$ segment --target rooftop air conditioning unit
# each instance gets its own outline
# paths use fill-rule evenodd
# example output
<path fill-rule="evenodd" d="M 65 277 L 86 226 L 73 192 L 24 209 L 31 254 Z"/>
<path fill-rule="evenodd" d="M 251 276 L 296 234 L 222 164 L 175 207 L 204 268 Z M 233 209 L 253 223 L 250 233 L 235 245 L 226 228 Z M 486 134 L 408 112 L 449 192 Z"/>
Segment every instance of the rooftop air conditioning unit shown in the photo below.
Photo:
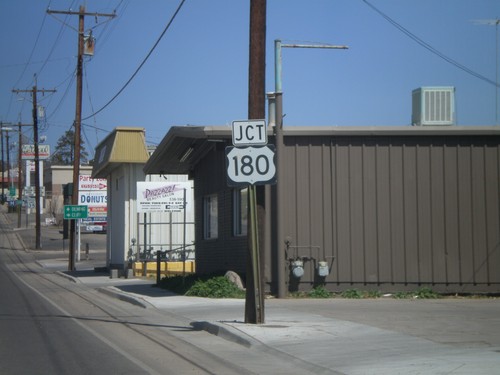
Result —
<path fill-rule="evenodd" d="M 455 87 L 422 87 L 412 91 L 412 125 L 419 126 L 439 126 L 443 125 L 447 126 L 451 125 L 455 125 Z"/>

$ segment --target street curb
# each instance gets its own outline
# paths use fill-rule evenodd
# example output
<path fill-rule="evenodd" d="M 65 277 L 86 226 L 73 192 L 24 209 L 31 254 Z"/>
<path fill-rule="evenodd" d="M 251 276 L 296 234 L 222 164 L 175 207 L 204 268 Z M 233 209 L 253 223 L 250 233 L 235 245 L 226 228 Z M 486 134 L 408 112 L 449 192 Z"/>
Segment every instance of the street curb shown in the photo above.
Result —
<path fill-rule="evenodd" d="M 69 280 L 75 283 L 82 283 L 80 279 L 79 281 L 79 278 L 74 277 L 65 273 L 66 272 L 60 271 L 56 271 L 55 273 L 60 276 Z M 37 262 L 42 268 L 44 266 Z"/>
<path fill-rule="evenodd" d="M 144 308 L 150 308 L 152 305 L 141 298 L 132 296 L 129 294 L 121 292 L 120 290 L 112 286 L 108 287 L 103 287 L 97 288 L 98 291 L 111 297 L 117 298 L 118 299 L 132 304 Z"/>
<path fill-rule="evenodd" d="M 197 330 L 203 330 L 209 333 L 222 338 L 226 340 L 242 345 L 248 348 L 255 345 L 255 344 L 252 340 L 244 338 L 239 334 L 232 332 L 231 329 L 218 323 L 216 323 L 205 321 L 195 321 L 190 323 L 193 328 Z"/>
<path fill-rule="evenodd" d="M 224 339 L 244 346 L 248 348 L 257 344 L 259 342 L 253 340 L 250 338 L 243 338 L 240 331 L 237 333 L 233 332 L 231 327 L 224 326 L 223 323 L 216 323 L 205 321 L 194 321 L 189 323 L 195 330 L 202 330 Z M 139 297 L 136 297 L 122 291 L 112 286 L 104 287 L 97 288 L 97 291 L 107 295 L 143 308 L 148 308 L 155 306 Z M 64 276 L 73 279 L 72 277 L 61 272 L 57 272 Z"/>

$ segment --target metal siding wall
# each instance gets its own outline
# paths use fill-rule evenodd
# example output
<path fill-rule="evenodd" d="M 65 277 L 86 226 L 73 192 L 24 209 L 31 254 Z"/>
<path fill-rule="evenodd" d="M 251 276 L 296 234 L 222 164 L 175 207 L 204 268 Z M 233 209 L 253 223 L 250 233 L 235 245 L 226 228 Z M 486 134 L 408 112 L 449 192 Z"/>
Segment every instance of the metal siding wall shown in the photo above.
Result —
<path fill-rule="evenodd" d="M 469 283 L 474 281 L 474 266 L 472 229 L 473 224 L 471 176 L 471 152 L 470 147 L 459 145 L 457 158 L 458 178 L 457 182 L 458 186 L 458 216 L 459 220 L 457 229 L 459 238 L 458 246 L 459 278 L 459 283 L 467 282 Z"/>
<path fill-rule="evenodd" d="M 297 177 L 296 154 L 295 145 L 292 144 L 284 148 L 285 156 L 285 161 L 287 165 L 287 173 L 283 175 L 285 179 L 284 184 L 286 187 L 287 194 L 285 195 L 284 202 L 287 214 L 284 219 L 284 226 L 285 240 L 287 236 L 291 236 L 292 241 L 296 244 L 297 233 L 296 230 L 298 223 L 298 209 L 296 199 L 297 191 L 299 188 L 297 184 Z M 295 257 L 295 252 L 289 252 L 286 256 L 290 259 Z"/>
<path fill-rule="evenodd" d="M 445 221 L 444 240 L 446 259 L 445 257 L 446 268 L 441 271 L 445 274 L 446 282 L 456 282 L 460 281 L 460 249 L 459 244 L 460 240 L 458 236 L 459 232 L 459 213 L 458 178 L 458 148 L 452 146 L 448 147 L 445 143 L 443 152 L 444 154 L 444 201 Z"/>
<path fill-rule="evenodd" d="M 376 177 L 376 216 L 375 221 L 377 240 L 377 247 L 378 255 L 377 262 L 378 282 L 389 282 L 393 280 L 393 253 L 391 237 L 391 206 L 390 173 L 390 145 L 375 145 L 376 165 L 375 169 Z"/>
<path fill-rule="evenodd" d="M 416 144 L 417 160 L 417 210 L 418 230 L 417 234 L 418 238 L 418 280 L 432 280 L 432 223 L 431 206 L 432 202 L 431 195 L 431 181 L 430 168 L 431 164 L 430 157 L 430 146 L 426 144 L 422 146 Z"/>
<path fill-rule="evenodd" d="M 494 145 L 488 145 L 485 150 L 486 190 L 485 188 L 486 204 L 486 222 L 487 252 L 486 257 L 487 261 L 486 268 L 489 283 L 495 282 L 496 283 L 500 282 L 500 273 L 499 269 L 500 263 L 500 219 L 498 209 L 500 205 L 499 198 L 500 185 L 499 156 L 499 147 Z"/>
<path fill-rule="evenodd" d="M 349 144 L 338 144 L 336 147 L 336 176 L 335 180 L 337 189 L 335 198 L 337 209 L 336 215 L 337 227 L 337 253 L 335 261 L 336 270 L 335 274 L 338 283 L 347 283 L 354 279 L 352 274 L 351 245 L 351 229 L 350 220 L 351 213 L 350 209 L 349 172 Z"/>
<path fill-rule="evenodd" d="M 404 252 L 404 263 L 402 266 L 405 272 L 404 277 L 404 283 L 414 283 L 418 282 L 418 268 L 419 264 L 418 243 L 418 214 L 417 216 L 418 205 L 417 196 L 416 149 L 414 145 L 408 146 L 404 143 L 403 148 L 403 201 L 398 203 L 403 204 L 404 243 L 404 247 L 400 250 Z"/>
<path fill-rule="evenodd" d="M 391 233 L 392 277 L 391 282 L 407 282 L 406 274 L 405 229 L 405 222 L 404 218 L 405 212 L 403 202 L 404 198 L 403 179 L 404 164 L 403 155 L 403 146 L 391 144 L 389 152 L 390 184 L 389 188 L 390 194 L 390 219 Z"/>
<path fill-rule="evenodd" d="M 444 151 L 444 147 L 436 147 L 430 144 L 430 180 L 431 184 L 430 189 L 430 200 L 431 214 L 430 218 L 431 226 L 431 234 L 430 243 L 431 257 L 430 261 L 431 267 L 431 278 L 433 282 L 447 283 L 446 272 L 442 272 L 446 269 L 446 254 L 445 231 L 446 227 L 445 222 L 445 185 Z"/>
<path fill-rule="evenodd" d="M 472 205 L 473 225 L 472 229 L 473 249 L 473 261 L 474 283 L 486 283 L 487 281 L 487 267 L 483 270 L 485 263 L 487 253 L 486 236 L 486 222 L 485 218 L 486 212 L 485 170 L 484 155 L 484 146 L 471 146 L 471 161 L 472 169 L 471 173 L 472 183 Z"/>
<path fill-rule="evenodd" d="M 497 139 L 488 146 L 486 137 L 451 137 L 402 137 L 336 137 L 326 138 L 302 137 L 288 138 L 286 149 L 286 200 L 287 208 L 285 234 L 294 246 L 321 246 L 321 254 L 312 253 L 314 258 L 334 257 L 330 274 L 325 280 L 328 285 L 346 288 L 358 285 L 375 285 L 380 289 L 391 290 L 422 285 L 439 285 L 448 290 L 468 290 L 466 285 L 500 283 L 500 233 L 499 191 L 500 185 L 500 153 Z M 298 288 L 307 289 L 317 281 L 313 265 L 306 262 L 304 275 Z M 289 258 L 297 253 L 290 251 Z"/>
<path fill-rule="evenodd" d="M 292 233 L 295 233 L 295 241 L 292 242 L 296 245 L 311 244 L 311 214 L 310 189 L 314 182 L 310 180 L 309 147 L 307 144 L 302 146 L 295 145 L 295 179 L 294 184 L 287 185 L 287 190 L 290 189 L 290 193 L 294 191 L 293 186 L 296 186 L 296 190 L 293 198 L 293 204 L 296 208 L 298 213 L 301 213 L 297 217 Z M 304 256 L 308 256 L 309 255 L 302 250 L 298 253 Z"/>
<path fill-rule="evenodd" d="M 362 156 L 363 146 L 358 144 L 349 144 L 349 201 L 351 216 L 350 214 L 351 256 L 352 281 L 358 283 L 364 281 L 365 258 L 364 257 L 364 238 L 365 234 L 364 227 L 364 220 L 363 183 L 363 161 Z"/>
<path fill-rule="evenodd" d="M 373 141 L 369 140 L 366 145 L 363 145 L 362 153 L 363 175 L 363 192 L 362 201 L 364 214 L 363 219 L 364 236 L 363 240 L 364 248 L 364 273 L 363 282 L 378 282 L 380 277 L 379 262 L 380 256 L 378 242 L 378 222 L 377 218 L 378 214 L 377 196 L 378 192 L 377 179 L 377 150 Z"/>
<path fill-rule="evenodd" d="M 321 184 L 317 185 L 321 187 L 321 198 L 322 202 L 321 206 L 322 220 L 322 225 L 318 225 L 316 229 L 321 232 L 320 236 L 325 256 L 327 255 L 330 257 L 324 259 L 330 265 L 336 252 L 335 243 L 336 234 L 335 207 L 334 195 L 335 189 L 335 185 L 333 182 L 334 175 L 333 152 L 333 148 L 330 144 L 321 144 Z M 329 231 L 325 229 L 329 227 Z"/>
<path fill-rule="evenodd" d="M 323 251 L 326 245 L 324 241 L 323 234 L 324 211 L 328 208 L 325 204 L 324 195 L 325 194 L 323 182 L 323 155 L 321 145 L 309 144 L 309 171 L 310 169 L 309 179 L 311 180 L 313 176 L 320 176 L 311 183 L 309 191 L 310 211 L 310 243 L 316 246 L 320 246 L 319 251 L 315 249 L 312 252 L 312 256 L 317 257 L 316 261 L 321 261 L 326 260 L 323 255 Z M 314 274 L 316 271 L 317 264 L 311 261 L 310 266 L 310 272 Z"/>

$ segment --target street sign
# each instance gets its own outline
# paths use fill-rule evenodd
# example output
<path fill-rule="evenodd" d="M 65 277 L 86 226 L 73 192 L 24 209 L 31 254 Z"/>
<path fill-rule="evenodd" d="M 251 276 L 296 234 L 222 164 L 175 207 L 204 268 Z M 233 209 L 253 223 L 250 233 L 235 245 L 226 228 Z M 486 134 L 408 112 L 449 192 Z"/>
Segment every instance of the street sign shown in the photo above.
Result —
<path fill-rule="evenodd" d="M 36 204 L 36 199 L 32 197 L 27 197 L 26 199 L 27 207 L 30 208 L 35 208 Z"/>
<path fill-rule="evenodd" d="M 265 120 L 246 120 L 244 121 L 232 121 L 232 141 L 233 145 L 238 147 L 243 146 L 252 146 L 267 145 L 267 131 L 266 127 Z"/>
<path fill-rule="evenodd" d="M 24 196 L 35 196 L 35 187 L 33 186 L 26 186 L 24 189 Z"/>
<path fill-rule="evenodd" d="M 88 214 L 88 207 L 83 205 L 65 205 L 64 208 L 64 219 L 82 219 L 87 218 Z"/>
<path fill-rule="evenodd" d="M 35 186 L 25 186 L 23 192 L 23 196 L 35 196 L 36 194 L 36 190 Z M 41 196 L 45 196 L 45 188 L 44 186 L 40 186 L 40 194 Z"/>
<path fill-rule="evenodd" d="M 227 178 L 229 186 L 251 185 L 276 184 L 275 145 L 268 145 L 260 147 L 226 147 L 226 156 Z"/>

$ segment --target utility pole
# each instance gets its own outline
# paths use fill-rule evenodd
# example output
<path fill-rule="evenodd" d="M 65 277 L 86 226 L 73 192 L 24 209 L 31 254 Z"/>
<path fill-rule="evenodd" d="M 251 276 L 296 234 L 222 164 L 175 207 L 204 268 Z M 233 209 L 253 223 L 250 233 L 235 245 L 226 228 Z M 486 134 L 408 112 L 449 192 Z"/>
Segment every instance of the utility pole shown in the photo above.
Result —
<path fill-rule="evenodd" d="M 51 90 L 39 89 L 38 90 L 36 82 L 32 89 L 33 90 L 11 90 L 15 93 L 27 92 L 31 92 L 32 96 L 33 107 L 32 111 L 33 121 L 34 143 L 34 148 L 35 154 L 34 158 L 35 164 L 35 201 L 36 213 L 35 218 L 36 222 L 35 226 L 36 230 L 36 242 L 35 249 L 41 249 L 41 208 L 40 199 L 41 195 L 40 188 L 40 167 L 39 148 L 38 125 L 38 115 L 37 111 L 38 107 L 37 102 L 37 93 L 56 92 L 56 90 L 52 89 Z"/>
<path fill-rule="evenodd" d="M 72 204 L 77 206 L 78 202 L 78 193 L 80 166 L 81 131 L 82 96 L 82 87 L 84 44 L 84 24 L 85 16 L 100 17 L 109 17 L 114 18 L 117 14 L 95 13 L 89 13 L 85 11 L 85 6 L 81 5 L 78 12 L 70 11 L 59 11 L 47 10 L 48 14 L 78 15 L 79 19 L 78 34 L 77 78 L 75 115 L 74 126 L 74 147 L 73 170 L 73 181 Z M 72 272 L 75 268 L 75 220 L 71 220 L 70 229 L 69 254 L 68 270 Z"/>
<path fill-rule="evenodd" d="M 2 170 L 2 174 L 1 197 L 1 201 L 2 205 L 5 201 L 4 184 L 4 172 L 5 168 L 4 157 L 4 149 L 3 132 L 5 131 L 7 132 L 11 130 L 11 128 L 3 128 L 3 125 L 11 125 L 11 123 L 8 123 L 0 122 L 0 135 L 1 145 L 0 143 L 1 149 L 1 156 L 2 160 L 1 164 Z"/>
<path fill-rule="evenodd" d="M 18 228 L 21 228 L 21 224 L 22 190 L 23 186 L 22 175 L 22 147 L 23 143 L 22 138 L 22 132 L 21 128 L 24 126 L 33 126 L 30 124 L 21 124 L 19 121 L 18 126 L 18 200 L 17 204 L 18 222 Z"/>
<path fill-rule="evenodd" d="M 248 185 L 248 192 L 249 201 L 248 208 L 248 228 L 247 233 L 248 241 L 246 287 L 245 323 L 260 324 L 265 322 L 264 295 L 264 279 L 261 274 L 265 257 L 264 253 L 266 236 L 265 214 L 266 206 L 264 190 L 263 186 Z M 264 119 L 266 98 L 265 91 L 266 11 L 266 0 L 250 0 L 249 78 L 248 119 Z M 257 226 L 251 226 L 253 215 L 256 215 Z"/>
<path fill-rule="evenodd" d="M 7 158 L 7 180 L 9 195 L 10 197 L 11 179 L 10 172 L 11 168 L 10 161 L 10 150 L 9 135 L 9 131 L 13 130 L 11 129 L 10 129 L 6 131 L 6 138 Z"/>

